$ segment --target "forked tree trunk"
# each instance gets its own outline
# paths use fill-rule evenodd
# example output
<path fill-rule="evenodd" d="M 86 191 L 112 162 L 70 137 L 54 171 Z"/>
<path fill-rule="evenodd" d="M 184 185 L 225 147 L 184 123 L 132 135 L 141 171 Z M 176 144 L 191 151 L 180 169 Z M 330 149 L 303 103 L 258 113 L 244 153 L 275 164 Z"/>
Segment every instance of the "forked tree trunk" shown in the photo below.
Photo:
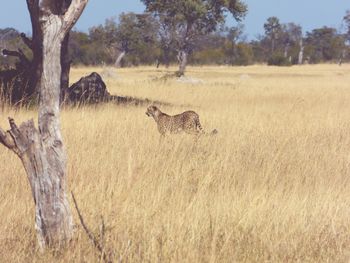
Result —
<path fill-rule="evenodd" d="M 121 65 L 121 62 L 125 55 L 126 55 L 126 51 L 122 51 L 118 56 L 116 62 L 115 61 L 115 65 L 118 69 Z"/>
<path fill-rule="evenodd" d="M 17 154 L 21 160 L 27 174 L 35 204 L 35 224 L 40 248 L 58 248 L 65 244 L 72 236 L 72 217 L 66 193 L 66 157 L 61 134 L 59 110 L 61 79 L 61 58 L 62 44 L 67 34 L 79 17 L 88 1 L 86 0 L 72 0 L 67 9 L 61 13 L 55 9 L 57 1 L 34 2 L 40 7 L 40 17 L 42 37 L 42 71 L 40 75 L 40 91 L 38 131 L 35 127 L 33 120 L 28 121 L 17 127 L 13 119 L 9 120 L 11 129 L 5 133 L 0 127 L 0 142 Z"/>
<path fill-rule="evenodd" d="M 19 58 L 21 64 L 25 65 L 24 73 L 18 71 L 24 69 L 17 69 L 18 74 L 21 75 L 18 91 L 13 98 L 14 99 L 10 102 L 15 104 L 20 101 L 25 103 L 38 98 L 40 86 L 40 80 L 42 72 L 43 51 L 42 47 L 43 37 L 41 28 L 41 24 L 39 20 L 40 7 L 31 0 L 27 0 L 27 3 L 32 25 L 32 37 L 30 40 L 23 32 L 21 35 L 22 40 L 27 47 L 32 51 L 32 58 L 30 59 L 25 56 L 23 52 L 3 50 L 3 53 L 10 56 L 14 56 Z M 61 101 L 63 100 L 65 91 L 69 85 L 70 62 L 68 49 L 69 35 L 67 33 L 62 44 L 61 57 L 61 65 L 62 69 L 61 80 Z M 59 8 L 64 8 L 65 2 L 69 0 L 58 0 L 55 4 L 57 4 Z M 59 7 L 59 2 L 61 1 L 61 6 Z"/>
<path fill-rule="evenodd" d="M 183 76 L 185 73 L 186 68 L 187 64 L 188 54 L 186 51 L 182 50 L 180 52 L 179 50 L 178 57 L 179 65 L 178 76 Z"/>

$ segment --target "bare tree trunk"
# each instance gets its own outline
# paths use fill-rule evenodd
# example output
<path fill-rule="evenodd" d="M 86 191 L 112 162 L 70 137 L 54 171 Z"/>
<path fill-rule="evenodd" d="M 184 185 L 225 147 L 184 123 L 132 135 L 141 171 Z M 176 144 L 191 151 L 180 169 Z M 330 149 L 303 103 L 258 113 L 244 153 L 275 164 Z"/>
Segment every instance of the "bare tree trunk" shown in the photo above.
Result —
<path fill-rule="evenodd" d="M 115 61 L 115 65 L 118 69 L 121 65 L 121 62 L 125 55 L 126 55 L 126 51 L 122 51 L 118 56 L 116 62 Z"/>
<path fill-rule="evenodd" d="M 166 68 L 169 68 L 170 64 L 170 47 L 166 46 L 168 47 L 164 47 L 163 50 L 164 53 L 164 57 L 163 61 Z"/>
<path fill-rule="evenodd" d="M 343 62 L 344 56 L 345 58 L 345 54 L 346 52 L 344 48 L 341 53 L 338 61 L 338 65 L 341 66 Z"/>
<path fill-rule="evenodd" d="M 235 61 L 235 59 L 236 55 L 235 57 L 236 51 L 236 46 L 234 41 L 232 41 L 231 45 L 232 43 L 232 53 L 231 62 L 231 66 L 233 66 Z"/>
<path fill-rule="evenodd" d="M 186 68 L 187 64 L 188 53 L 186 51 L 182 50 L 180 52 L 179 50 L 178 57 L 179 65 L 178 76 L 183 76 L 185 73 Z"/>
<path fill-rule="evenodd" d="M 300 47 L 300 49 L 298 57 L 298 64 L 300 65 L 304 64 L 303 63 L 304 50 L 303 39 L 300 39 L 299 45 Z"/>
<path fill-rule="evenodd" d="M 287 58 L 288 56 L 289 45 L 287 44 L 286 43 L 284 50 L 284 58 Z"/>
<path fill-rule="evenodd" d="M 0 142 L 19 156 L 27 174 L 35 204 L 35 227 L 37 231 L 39 246 L 43 249 L 48 247 L 53 248 L 59 248 L 67 242 L 72 237 L 72 218 L 66 192 L 66 157 L 61 134 L 59 110 L 62 68 L 61 63 L 62 44 L 67 34 L 80 16 L 88 0 L 72 0 L 65 11 L 55 9 L 57 2 L 52 0 L 39 4 L 38 0 L 31 3 L 40 9 L 39 21 L 42 34 L 42 71 L 40 75 L 40 93 L 38 125 L 40 129 L 36 129 L 33 120 L 28 121 L 17 127 L 13 119 L 9 119 L 11 129 L 5 133 L 0 127 Z"/>

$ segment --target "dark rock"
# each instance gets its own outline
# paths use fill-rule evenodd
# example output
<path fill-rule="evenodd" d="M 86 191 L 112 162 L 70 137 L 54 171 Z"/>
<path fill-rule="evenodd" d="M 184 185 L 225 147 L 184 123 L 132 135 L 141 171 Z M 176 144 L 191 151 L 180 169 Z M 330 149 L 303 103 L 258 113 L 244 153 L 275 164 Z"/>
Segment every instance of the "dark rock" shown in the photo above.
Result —
<path fill-rule="evenodd" d="M 67 89 L 65 93 L 66 102 L 77 103 L 96 103 L 108 101 L 111 99 L 111 94 L 106 90 L 106 85 L 99 74 L 93 71 L 89 76 L 83 77 L 77 82 Z"/>

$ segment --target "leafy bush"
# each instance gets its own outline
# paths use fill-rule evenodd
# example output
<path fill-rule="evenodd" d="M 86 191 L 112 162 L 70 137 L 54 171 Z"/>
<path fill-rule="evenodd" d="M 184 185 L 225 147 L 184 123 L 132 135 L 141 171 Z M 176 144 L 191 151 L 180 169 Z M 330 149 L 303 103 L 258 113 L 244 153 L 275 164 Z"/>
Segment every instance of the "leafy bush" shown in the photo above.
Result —
<path fill-rule="evenodd" d="M 204 64 L 210 65 L 211 64 L 224 64 L 225 59 L 225 55 L 222 49 L 218 48 L 208 48 L 199 51 L 195 51 L 191 57 L 189 59 L 190 63 L 203 65 Z"/>
<path fill-rule="evenodd" d="M 283 66 L 291 66 L 291 63 L 289 59 L 283 56 L 285 55 L 278 53 L 274 53 L 268 60 L 268 65 Z"/>
<path fill-rule="evenodd" d="M 253 64 L 254 56 L 252 48 L 248 44 L 244 43 L 239 43 L 237 46 L 237 54 L 234 64 L 237 65 L 245 66 Z"/>

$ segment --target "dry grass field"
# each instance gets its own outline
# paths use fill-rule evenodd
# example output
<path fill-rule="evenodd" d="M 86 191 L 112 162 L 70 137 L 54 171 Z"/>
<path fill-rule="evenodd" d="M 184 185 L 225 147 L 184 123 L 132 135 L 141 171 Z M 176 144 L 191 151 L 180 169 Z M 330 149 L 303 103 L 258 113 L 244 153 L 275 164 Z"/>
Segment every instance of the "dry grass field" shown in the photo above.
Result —
<path fill-rule="evenodd" d="M 111 94 L 125 95 L 167 102 L 173 105 L 161 108 L 172 115 L 191 108 L 199 113 L 203 127 L 209 131 L 215 128 L 220 132 L 216 137 L 202 137 L 195 144 L 192 136 L 169 136 L 161 145 L 154 121 L 146 116 L 144 107 L 108 105 L 64 109 L 62 113 L 63 132 L 68 153 L 69 187 L 75 194 L 86 222 L 97 235 L 101 216 L 104 217 L 107 228 L 105 248 L 113 252 L 115 262 L 350 262 L 350 65 L 308 65 L 282 68 L 261 66 L 239 67 L 188 67 L 188 75 L 192 81 L 159 80 L 166 70 L 144 67 L 129 69 L 77 68 L 72 71 L 72 82 L 93 70 L 103 74 Z M 17 157 L 0 146 L 0 262 L 100 262 L 98 256 L 80 225 L 75 211 L 76 234 L 69 247 L 59 253 L 39 254 L 34 226 L 34 206 L 25 173 Z M 0 126 L 7 127 L 6 119 L 9 114 L 19 122 L 37 116 L 34 110 L 14 110 L 3 107 L 0 111 Z"/>

